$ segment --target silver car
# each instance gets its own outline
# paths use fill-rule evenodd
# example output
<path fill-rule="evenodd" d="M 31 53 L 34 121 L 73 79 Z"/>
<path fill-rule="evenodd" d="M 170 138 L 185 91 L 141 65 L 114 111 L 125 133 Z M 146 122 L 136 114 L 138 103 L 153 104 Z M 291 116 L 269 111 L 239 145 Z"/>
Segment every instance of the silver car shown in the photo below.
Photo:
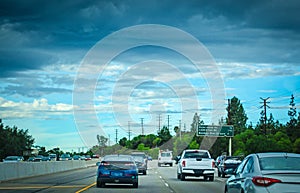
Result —
<path fill-rule="evenodd" d="M 234 173 L 227 181 L 225 187 L 225 193 L 300 193 L 300 154 L 288 153 L 258 153 L 256 154 L 251 154 L 246 157 L 238 167 Z"/>

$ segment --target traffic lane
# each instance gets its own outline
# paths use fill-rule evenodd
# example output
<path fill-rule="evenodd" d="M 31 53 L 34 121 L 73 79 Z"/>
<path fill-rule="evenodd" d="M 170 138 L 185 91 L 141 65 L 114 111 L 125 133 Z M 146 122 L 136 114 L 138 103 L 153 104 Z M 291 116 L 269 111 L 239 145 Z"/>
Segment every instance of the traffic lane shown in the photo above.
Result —
<path fill-rule="evenodd" d="M 188 192 L 206 192 L 223 193 L 224 191 L 225 184 L 226 178 L 221 178 L 217 177 L 217 173 L 215 170 L 215 180 L 213 181 L 206 181 L 201 177 L 186 177 L 186 180 L 184 181 L 177 179 L 177 165 L 176 165 L 172 167 L 164 166 L 166 167 L 158 167 L 157 170 L 158 175 L 161 176 L 162 180 L 164 180 L 175 193 L 183 193 L 187 191 L 188 189 Z"/>
<path fill-rule="evenodd" d="M 161 178 L 157 173 L 157 162 L 153 161 L 148 161 L 148 166 L 147 175 L 142 175 L 141 173 L 138 177 L 139 179 L 139 187 L 137 188 L 133 188 L 131 184 L 108 184 L 103 188 L 97 188 L 95 185 L 90 187 L 83 192 L 85 193 L 103 192 L 108 193 L 129 193 L 127 192 L 136 193 L 149 193 L 153 192 L 158 193 L 170 193 L 174 192 Z"/>
<path fill-rule="evenodd" d="M 96 176 L 97 167 L 90 167 L 81 169 L 52 174 L 40 176 L 14 180 L 7 181 L 0 183 L 0 192 L 11 193 L 28 192 L 40 192 L 44 193 L 51 192 L 71 192 L 73 193 L 84 188 L 84 187 L 95 182 Z"/>

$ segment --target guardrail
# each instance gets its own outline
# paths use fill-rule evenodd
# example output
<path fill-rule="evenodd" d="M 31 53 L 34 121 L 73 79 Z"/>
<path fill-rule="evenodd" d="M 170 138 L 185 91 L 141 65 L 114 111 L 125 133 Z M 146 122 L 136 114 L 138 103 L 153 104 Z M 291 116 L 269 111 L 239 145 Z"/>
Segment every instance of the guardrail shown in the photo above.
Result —
<path fill-rule="evenodd" d="M 35 176 L 42 175 L 71 170 L 89 167 L 90 166 L 96 166 L 96 162 L 100 160 L 98 159 L 93 159 L 88 161 L 80 160 L 59 161 L 37 162 L 29 162 L 5 163 L 1 162 L 0 165 L 0 181 L 12 180 L 15 179 Z"/>

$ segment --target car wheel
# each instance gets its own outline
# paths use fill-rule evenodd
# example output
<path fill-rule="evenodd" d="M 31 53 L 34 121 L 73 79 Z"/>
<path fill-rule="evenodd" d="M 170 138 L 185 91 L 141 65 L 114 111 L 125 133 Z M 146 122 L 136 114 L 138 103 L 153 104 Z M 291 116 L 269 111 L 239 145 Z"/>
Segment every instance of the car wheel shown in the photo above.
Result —
<path fill-rule="evenodd" d="M 222 176 L 221 175 L 220 171 L 218 171 L 218 177 Z"/>
<path fill-rule="evenodd" d="M 222 178 L 225 178 L 226 174 L 225 176 L 225 173 L 222 173 Z"/>
<path fill-rule="evenodd" d="M 225 185 L 225 189 L 224 193 L 228 193 L 227 185 L 226 187 Z"/>
<path fill-rule="evenodd" d="M 136 183 L 133 183 L 133 188 L 138 188 L 138 182 L 134 182 Z"/>
<path fill-rule="evenodd" d="M 161 167 L 161 165 L 162 164 L 158 163 L 158 167 Z"/>
<path fill-rule="evenodd" d="M 178 172 L 177 174 L 177 179 L 180 179 L 181 177 L 181 176 Z"/>
<path fill-rule="evenodd" d="M 174 165 L 171 163 L 170 166 L 171 167 Z"/>
<path fill-rule="evenodd" d="M 146 175 L 146 171 L 143 171 L 143 175 Z"/>
<path fill-rule="evenodd" d="M 184 181 L 185 180 L 185 176 L 186 175 L 182 174 L 180 176 L 181 181 Z"/>
<path fill-rule="evenodd" d="M 105 187 L 105 183 L 101 182 L 98 182 L 98 180 L 96 185 L 98 188 L 102 188 Z"/>
<path fill-rule="evenodd" d="M 214 176 L 209 176 L 209 181 L 214 181 Z"/>

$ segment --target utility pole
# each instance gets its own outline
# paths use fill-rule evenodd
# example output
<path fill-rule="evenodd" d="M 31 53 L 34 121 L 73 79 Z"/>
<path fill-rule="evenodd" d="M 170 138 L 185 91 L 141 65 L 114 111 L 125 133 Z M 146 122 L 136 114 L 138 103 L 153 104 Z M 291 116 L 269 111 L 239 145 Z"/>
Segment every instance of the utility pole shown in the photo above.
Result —
<path fill-rule="evenodd" d="M 179 120 L 179 131 L 180 141 L 181 139 L 181 120 Z"/>
<path fill-rule="evenodd" d="M 108 134 L 109 139 L 108 140 L 108 146 L 110 146 L 110 134 Z"/>
<path fill-rule="evenodd" d="M 116 145 L 118 142 L 118 129 L 116 129 L 116 140 L 115 138 L 116 141 Z"/>
<path fill-rule="evenodd" d="M 141 119 L 141 123 L 142 133 L 142 137 L 144 135 L 144 131 L 143 122 L 144 118 L 139 118 Z"/>
<path fill-rule="evenodd" d="M 230 114 L 231 108 L 231 101 L 232 100 L 228 99 L 228 106 L 227 110 L 228 114 L 227 117 L 228 115 L 228 123 L 226 124 L 231 125 L 231 112 Z M 232 137 L 229 137 L 229 148 L 228 146 L 229 152 L 228 151 L 230 157 L 232 154 Z"/>
<path fill-rule="evenodd" d="M 228 106 L 227 110 L 228 122 L 228 123 L 226 124 L 231 125 L 231 112 L 230 114 L 231 106 L 231 101 L 232 100 L 228 99 Z"/>
<path fill-rule="evenodd" d="M 263 103 L 263 105 L 259 108 L 262 108 L 263 106 L 264 110 L 264 133 L 266 137 L 267 131 L 266 127 L 267 123 L 267 115 L 266 110 L 267 106 L 269 109 L 270 107 L 266 104 L 271 103 L 266 101 L 271 97 L 269 97 L 265 99 L 264 100 L 261 96 L 260 99 L 264 101 L 259 103 Z"/>
<path fill-rule="evenodd" d="M 160 132 L 160 128 L 161 118 L 161 114 L 159 114 L 158 119 L 158 132 Z"/>
<path fill-rule="evenodd" d="M 168 117 L 167 122 L 168 120 L 168 131 L 169 129 L 170 124 L 169 126 L 170 115 L 166 116 Z"/>
<path fill-rule="evenodd" d="M 131 133 L 130 126 L 130 121 L 128 121 L 128 136 L 130 142 Z"/>

